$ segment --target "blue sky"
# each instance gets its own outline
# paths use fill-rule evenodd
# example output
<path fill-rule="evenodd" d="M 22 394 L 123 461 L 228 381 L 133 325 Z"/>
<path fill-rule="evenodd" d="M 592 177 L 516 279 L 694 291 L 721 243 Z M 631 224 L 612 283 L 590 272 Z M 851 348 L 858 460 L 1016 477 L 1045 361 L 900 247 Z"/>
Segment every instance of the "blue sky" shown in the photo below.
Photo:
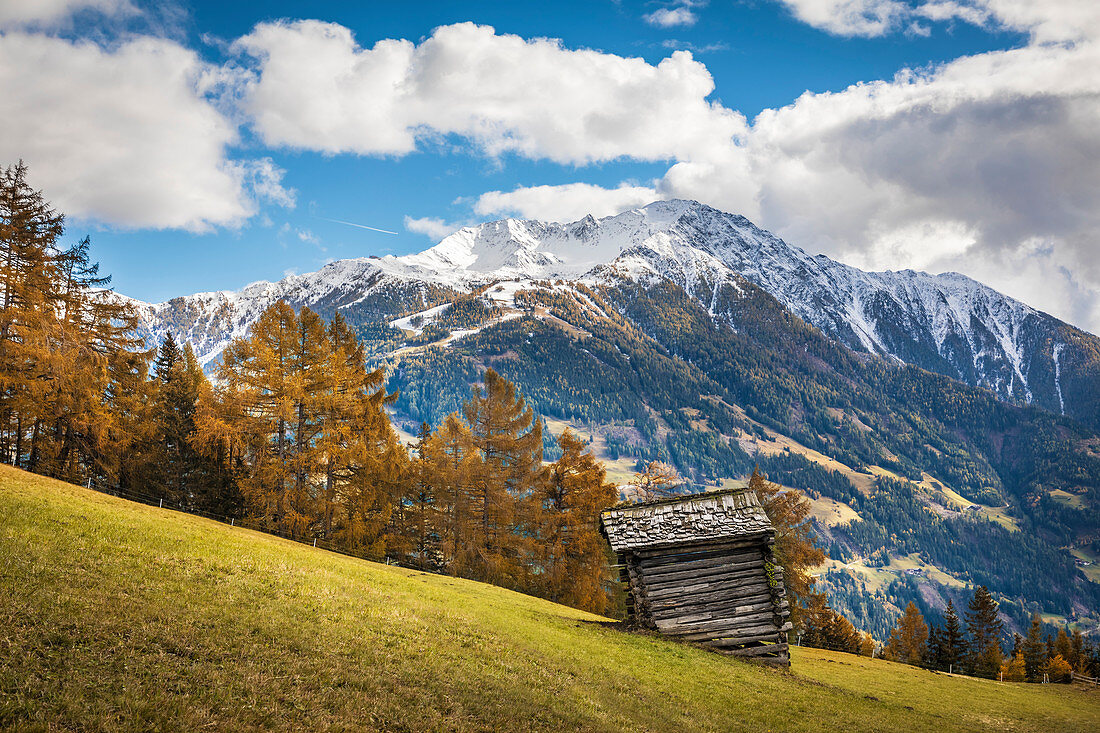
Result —
<path fill-rule="evenodd" d="M 35 183 L 67 213 L 71 235 L 91 234 L 95 253 L 121 293 L 151 301 L 313 270 L 331 259 L 421 250 L 453 226 L 509 215 L 570 218 L 589 205 L 600 216 L 658 197 L 689 197 L 746 215 L 795 243 L 866 268 L 960 270 L 1089 329 L 1098 327 L 1095 201 L 1100 185 L 1094 170 L 1097 85 L 1075 72 L 1095 60 L 1097 15 L 1086 0 L 1065 0 L 1037 10 L 1018 0 L 712 0 L 708 2 L 441 2 L 393 3 L 303 2 L 146 4 L 124 0 L 48 0 L 38 12 L 0 0 L 0 59 L 37 57 L 31 78 L 0 74 L 0 92 L 15 98 L 20 123 L 0 132 L 0 159 L 25 158 Z M 386 102 L 373 84 L 387 73 L 412 90 Z M 392 235 L 337 223 L 333 219 L 393 231 Z M 626 119 L 600 120 L 609 107 L 621 110 Z M 371 51 L 388 38 L 393 58 Z M 476 55 L 485 67 L 458 69 Z"/>

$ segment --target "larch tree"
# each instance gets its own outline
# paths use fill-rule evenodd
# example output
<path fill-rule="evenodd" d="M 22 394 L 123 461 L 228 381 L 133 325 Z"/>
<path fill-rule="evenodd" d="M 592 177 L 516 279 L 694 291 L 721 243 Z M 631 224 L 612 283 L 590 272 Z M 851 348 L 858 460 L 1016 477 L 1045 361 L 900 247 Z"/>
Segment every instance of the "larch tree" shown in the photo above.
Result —
<path fill-rule="evenodd" d="M 639 501 L 652 501 L 671 497 L 675 495 L 684 482 L 674 467 L 662 461 L 650 461 L 646 466 L 644 471 L 635 474 L 633 484 L 637 489 Z"/>
<path fill-rule="evenodd" d="M 511 587 L 523 587 L 531 552 L 530 539 L 536 532 L 530 521 L 533 514 L 528 506 L 534 489 L 543 478 L 542 457 L 542 425 L 513 384 L 488 368 L 483 376 L 483 388 L 475 388 L 463 411 L 470 430 L 472 445 L 478 456 L 471 485 L 476 513 L 473 530 L 477 549 L 476 564 L 480 566 L 480 576 L 494 583 Z"/>
<path fill-rule="evenodd" d="M 919 666 L 926 658 L 929 631 L 923 617 L 915 604 L 911 601 L 906 608 L 904 613 L 892 631 L 884 650 L 884 655 L 893 660 Z"/>
<path fill-rule="evenodd" d="M 440 564 L 452 575 L 465 576 L 475 567 L 478 550 L 475 544 L 477 526 L 475 522 L 475 492 L 474 483 L 479 459 L 473 448 L 473 438 L 468 427 L 457 413 L 451 413 L 443 420 L 419 455 L 419 461 L 423 470 L 430 479 L 439 515 L 440 539 Z"/>
<path fill-rule="evenodd" d="M 546 481 L 540 483 L 537 493 L 539 517 L 537 552 L 539 572 L 536 576 L 542 594 L 553 600 L 598 613 L 604 613 L 612 604 L 608 592 L 612 582 L 604 541 L 598 530 L 600 513 L 616 501 L 618 492 L 615 486 L 606 480 L 606 471 L 580 438 L 567 428 L 558 439 L 563 455 L 550 466 Z"/>
<path fill-rule="evenodd" d="M 809 520 L 811 503 L 798 491 L 784 489 L 771 481 L 755 467 L 747 486 L 756 493 L 775 530 L 775 556 L 783 570 L 783 577 L 791 607 L 792 624 L 797 625 L 810 598 L 817 595 L 814 591 L 814 580 L 809 573 L 810 569 L 825 561 L 825 553 L 815 544 Z"/>

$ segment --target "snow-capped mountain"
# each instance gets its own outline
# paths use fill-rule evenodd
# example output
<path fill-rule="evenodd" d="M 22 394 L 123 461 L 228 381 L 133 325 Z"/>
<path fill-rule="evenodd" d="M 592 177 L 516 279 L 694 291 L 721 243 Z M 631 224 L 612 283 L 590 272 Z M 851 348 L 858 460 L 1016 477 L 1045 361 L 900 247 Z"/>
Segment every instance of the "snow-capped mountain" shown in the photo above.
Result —
<path fill-rule="evenodd" d="M 725 318 L 718 294 L 724 285 L 736 292 L 745 280 L 759 286 L 804 320 L 854 350 L 875 353 L 932 370 L 991 390 L 1004 400 L 1033 403 L 1095 424 L 1095 399 L 1067 400 L 1067 392 L 1095 389 L 1100 340 L 958 273 L 935 275 L 911 271 L 866 272 L 819 255 L 813 256 L 752 224 L 749 220 L 690 201 L 662 201 L 614 216 L 562 224 L 507 219 L 464 228 L 419 254 L 338 261 L 310 274 L 290 276 L 276 283 L 258 282 L 236 292 L 199 293 L 158 304 L 137 303 L 147 335 L 157 341 L 168 331 L 191 341 L 204 364 L 214 361 L 231 338 L 242 335 L 262 310 L 279 299 L 329 315 L 339 311 L 353 322 L 389 320 L 429 309 L 490 282 L 564 280 L 604 286 L 623 278 L 647 281 L 668 278 L 702 301 L 716 319 Z"/>

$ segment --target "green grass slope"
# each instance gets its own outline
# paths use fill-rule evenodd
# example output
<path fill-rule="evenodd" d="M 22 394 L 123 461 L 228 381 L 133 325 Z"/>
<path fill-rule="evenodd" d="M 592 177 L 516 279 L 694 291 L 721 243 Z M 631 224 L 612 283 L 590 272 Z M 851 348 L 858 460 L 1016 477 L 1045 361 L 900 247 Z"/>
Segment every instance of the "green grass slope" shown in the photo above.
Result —
<path fill-rule="evenodd" d="M 1063 686 L 1025 686 L 959 678 L 841 654 L 795 649 L 793 672 L 766 669 L 655 637 L 627 633 L 602 625 L 598 617 L 490 586 L 365 562 L 206 520 L 131 503 L 7 468 L 0 468 L 0 727 L 22 730 L 361 730 L 846 730 L 1096 730 L 1100 724 L 1100 693 Z"/>

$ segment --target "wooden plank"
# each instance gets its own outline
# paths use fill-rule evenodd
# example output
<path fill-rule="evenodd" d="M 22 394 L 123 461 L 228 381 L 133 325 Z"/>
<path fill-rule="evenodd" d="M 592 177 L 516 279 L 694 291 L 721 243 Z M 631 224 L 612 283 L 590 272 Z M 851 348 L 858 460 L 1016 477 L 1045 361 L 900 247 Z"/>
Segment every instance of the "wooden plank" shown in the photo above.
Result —
<path fill-rule="evenodd" d="M 734 592 L 727 588 L 722 588 L 709 592 L 700 592 L 650 599 L 650 608 L 673 609 L 679 607 L 720 604 L 733 606 L 750 605 L 765 601 L 776 601 L 766 583 L 740 588 Z"/>
<path fill-rule="evenodd" d="M 730 598 L 739 597 L 746 597 L 774 590 L 765 578 L 747 578 L 739 581 L 721 584 L 711 584 L 692 586 L 684 586 L 678 589 L 680 594 L 671 594 L 664 592 L 673 588 L 662 588 L 661 600 L 692 595 L 713 595 L 718 592 Z"/>
<path fill-rule="evenodd" d="M 707 619 L 688 620 L 697 617 L 701 614 L 686 614 L 680 617 L 671 616 L 660 620 L 659 627 L 673 629 L 686 629 L 723 628 L 734 629 L 756 625 L 767 624 L 779 628 L 773 608 L 760 611 L 749 612 L 742 614 L 712 615 Z"/>
<path fill-rule="evenodd" d="M 788 651 L 788 644 L 771 644 L 769 645 L 763 645 L 738 649 L 732 651 L 733 656 L 748 657 L 756 657 L 765 655 L 786 654 Z"/>
<path fill-rule="evenodd" d="M 665 620 L 656 622 L 657 629 L 663 633 L 683 637 L 706 638 L 722 638 L 780 632 L 781 628 L 776 623 L 771 613 L 749 615 L 739 619 L 722 618 L 687 624 L 679 624 Z"/>
<path fill-rule="evenodd" d="M 668 553 L 658 556 L 640 556 L 636 558 L 638 563 L 645 567 L 656 567 L 671 564 L 678 564 L 682 562 L 694 562 L 724 557 L 733 558 L 743 555 L 750 557 L 764 557 L 764 547 L 757 545 L 740 548 L 730 548 L 718 550 L 711 550 L 704 552 L 676 552 Z"/>
<path fill-rule="evenodd" d="M 758 558 L 738 562 L 714 563 L 706 567 L 692 567 L 670 566 L 659 568 L 642 568 L 643 574 L 652 582 L 672 582 L 687 579 L 704 578 L 725 573 L 752 570 L 762 573 L 764 572 L 764 560 Z"/>
<path fill-rule="evenodd" d="M 710 576 L 699 579 L 683 579 L 672 582 L 657 579 L 645 578 L 648 596 L 652 599 L 675 597 L 685 595 L 723 591 L 737 594 L 740 589 L 762 585 L 770 588 L 771 584 L 761 569 L 745 569 L 741 572 Z"/>
<path fill-rule="evenodd" d="M 746 615 L 768 611 L 778 616 L 787 615 L 788 606 L 775 604 L 771 599 L 765 599 L 759 602 L 750 604 L 739 604 L 735 602 L 692 604 L 687 604 L 671 607 L 654 607 L 650 610 L 655 619 L 669 620 L 701 615 L 706 615 L 712 618 L 723 617 L 740 617 Z"/>
<path fill-rule="evenodd" d="M 723 555 L 694 560 L 682 560 L 678 562 L 655 565 L 644 563 L 639 563 L 639 567 L 646 575 L 655 577 L 663 574 L 723 567 L 729 567 L 741 565 L 745 563 L 757 563 L 763 565 L 764 559 L 760 553 L 754 553 L 743 556 L 733 556 Z"/>
<path fill-rule="evenodd" d="M 723 639 L 727 640 L 733 643 L 741 643 L 741 639 L 759 636 L 766 636 L 770 638 L 778 638 L 783 634 L 776 629 L 774 624 L 760 625 L 756 627 L 748 627 L 735 632 L 718 629 L 711 630 L 704 632 L 692 632 L 686 631 L 667 634 L 684 642 L 708 643 Z"/>
<path fill-rule="evenodd" d="M 759 635 L 734 638 L 726 638 L 722 637 L 703 642 L 706 646 L 719 649 L 725 648 L 729 648 L 746 644 L 771 641 L 777 644 L 781 643 L 786 644 L 783 634 L 779 632 L 774 632 Z"/>
<path fill-rule="evenodd" d="M 687 545 L 683 544 L 663 547 L 647 548 L 639 548 L 631 551 L 639 558 L 652 558 L 670 554 L 701 553 L 716 552 L 770 544 L 774 543 L 774 538 L 769 537 L 769 532 L 765 531 L 745 535 L 736 539 Z"/>

